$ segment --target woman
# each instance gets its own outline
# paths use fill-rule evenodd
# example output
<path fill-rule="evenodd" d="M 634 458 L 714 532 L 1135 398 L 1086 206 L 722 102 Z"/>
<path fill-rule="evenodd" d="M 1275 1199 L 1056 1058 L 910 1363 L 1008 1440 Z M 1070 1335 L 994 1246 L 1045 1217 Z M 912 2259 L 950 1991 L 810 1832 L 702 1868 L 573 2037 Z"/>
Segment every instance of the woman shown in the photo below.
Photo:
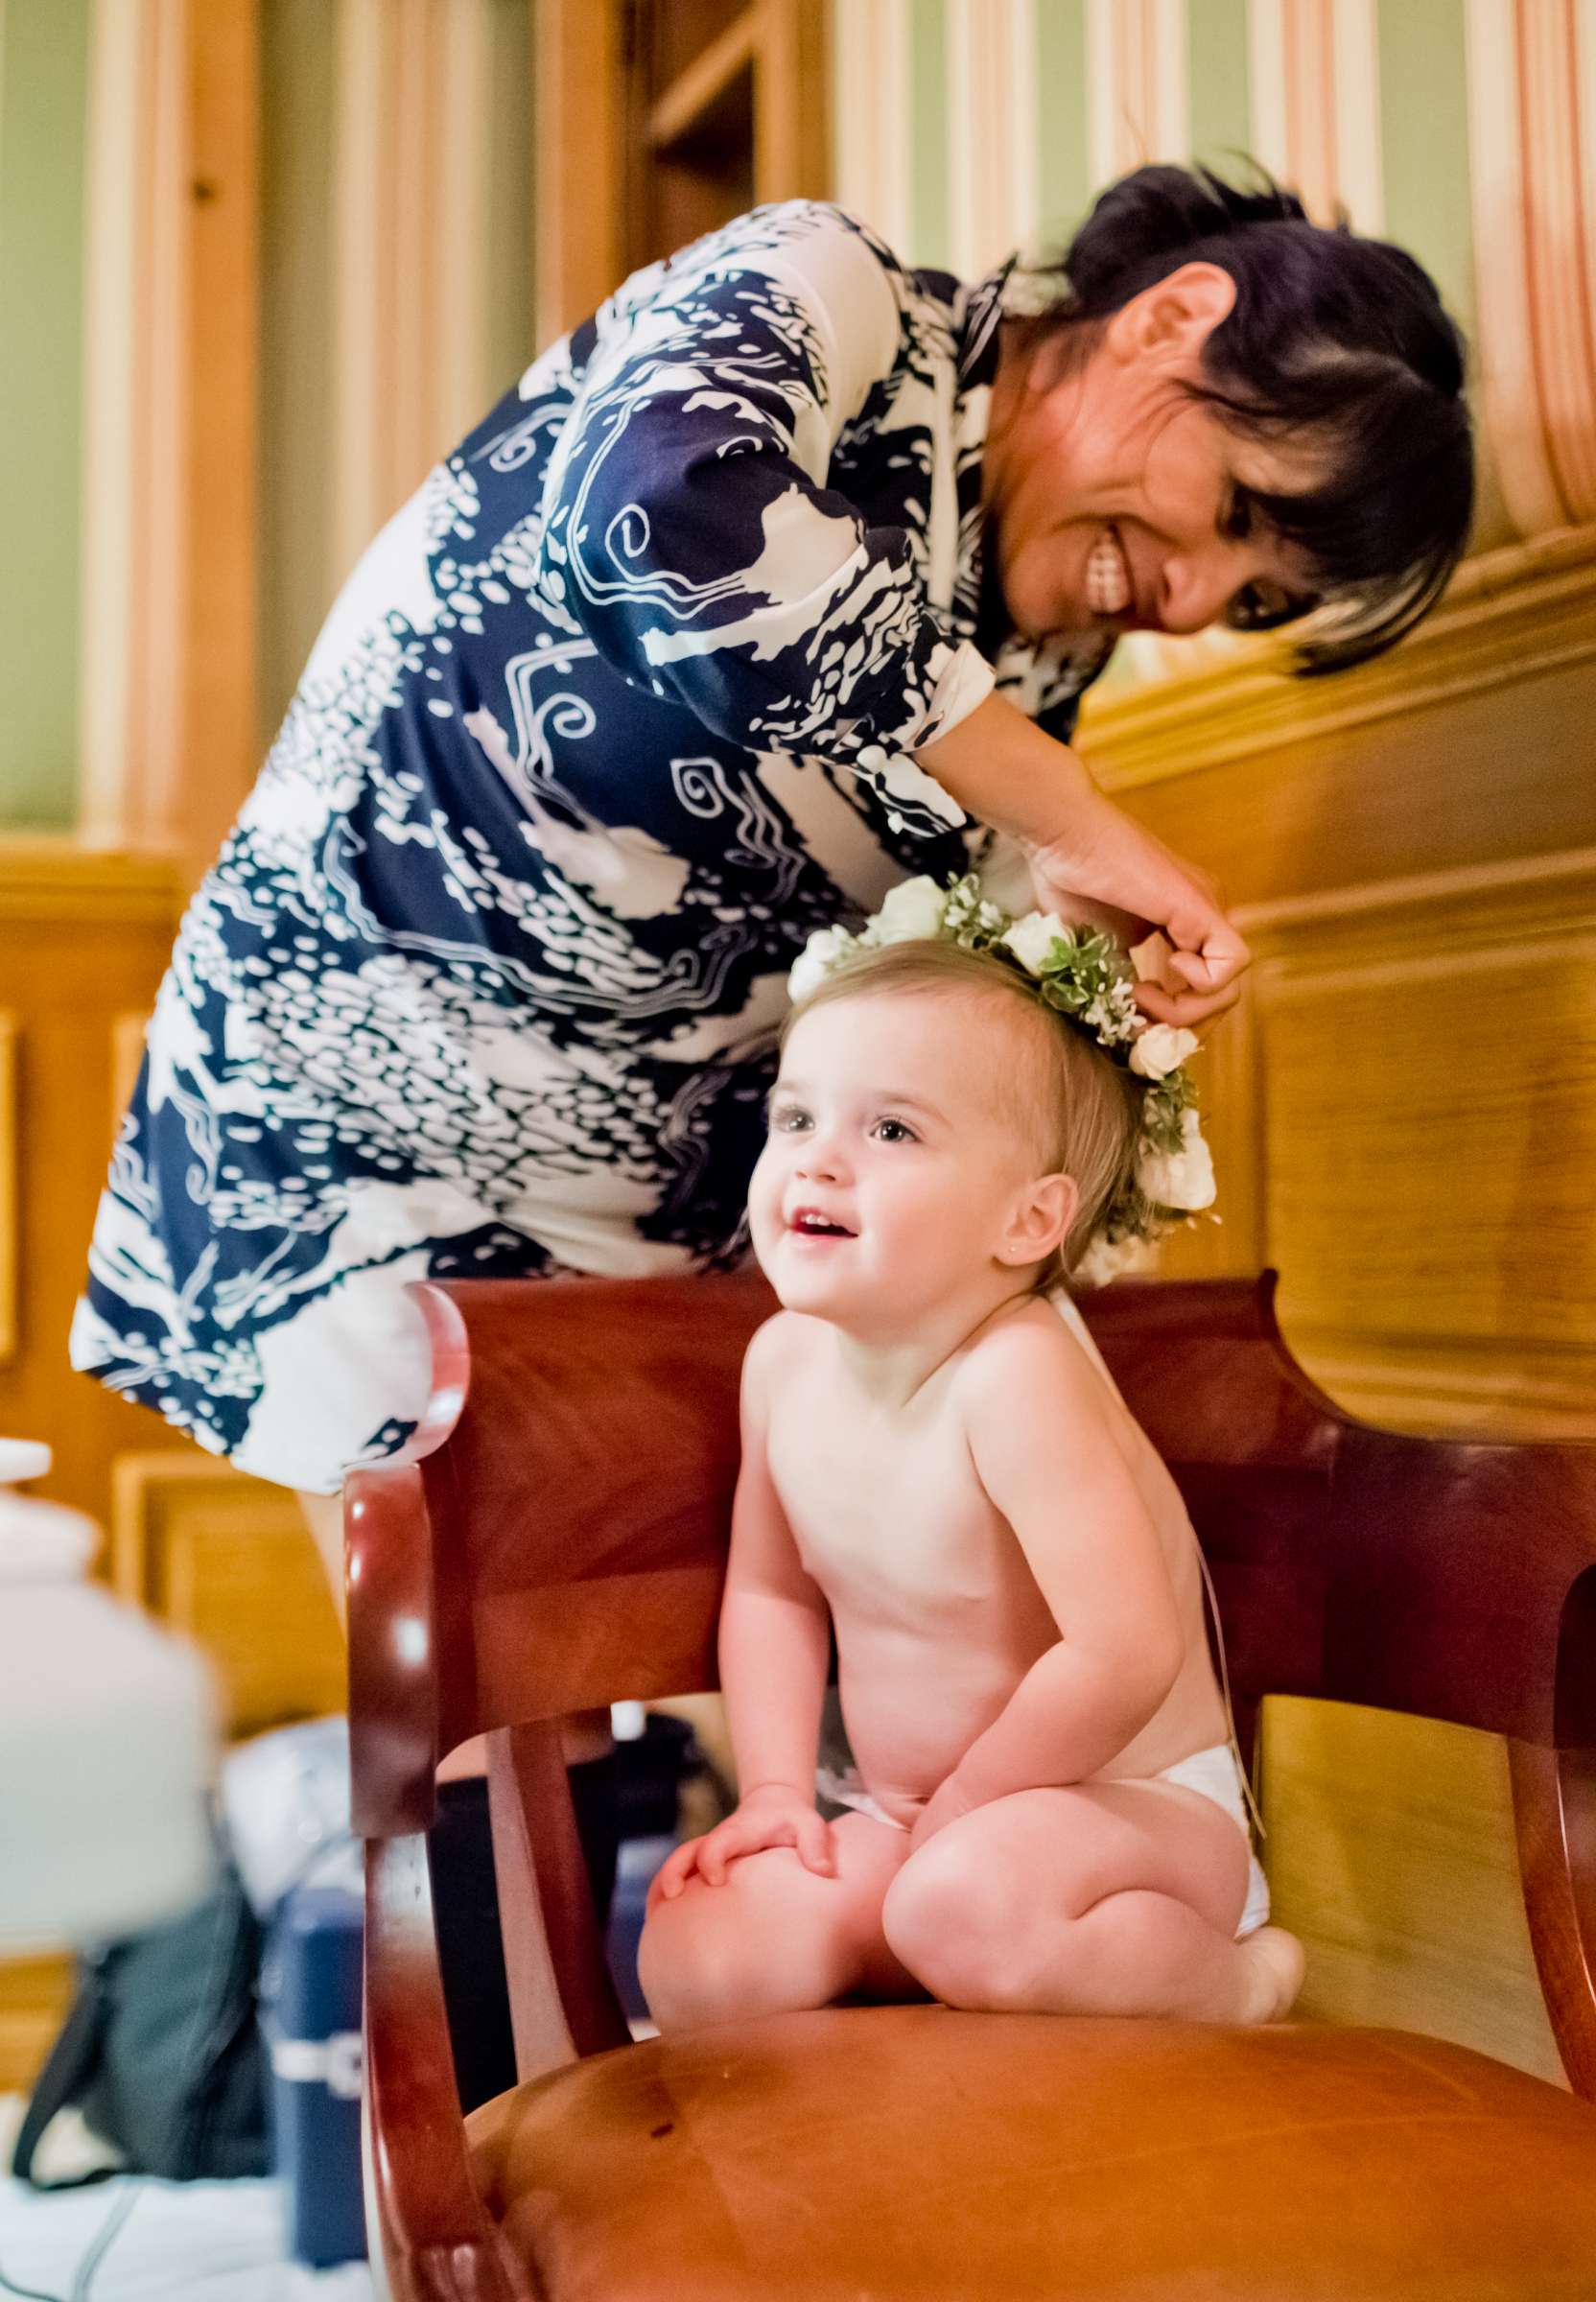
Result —
<path fill-rule="evenodd" d="M 335 605 L 266 770 L 186 918 L 96 1229 L 73 1360 L 254 1473 L 318 1494 L 404 1442 L 427 1392 L 426 1347 L 403 1284 L 420 1277 L 709 1269 L 736 1260 L 788 964 L 813 928 L 874 907 L 895 879 L 962 870 L 998 836 L 1019 844 L 1044 906 L 1111 905 L 1165 929 L 1185 989 L 1145 992 L 1153 1015 L 1200 1023 L 1230 1004 L 1247 952 L 1206 882 L 1097 794 L 1068 742 L 1079 695 L 1126 630 L 1273 625 L 1318 609 L 1301 668 L 1327 671 L 1389 646 L 1435 602 L 1466 543 L 1472 492 L 1461 341 L 1423 271 L 1396 249 L 1308 224 L 1294 197 L 1157 167 L 1114 186 L 1073 241 L 1041 317 L 1016 313 L 1012 267 L 972 286 L 904 270 L 860 224 L 820 204 L 763 209 L 628 281 L 598 316 L 548 351 L 377 539 Z"/>

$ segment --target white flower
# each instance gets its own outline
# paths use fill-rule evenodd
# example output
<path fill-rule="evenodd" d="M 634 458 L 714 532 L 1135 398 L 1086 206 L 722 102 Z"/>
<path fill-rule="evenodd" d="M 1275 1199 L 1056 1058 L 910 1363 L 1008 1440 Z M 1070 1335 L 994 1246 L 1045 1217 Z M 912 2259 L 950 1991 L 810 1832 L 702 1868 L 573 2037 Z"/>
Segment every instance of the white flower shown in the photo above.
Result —
<path fill-rule="evenodd" d="M 1066 938 L 1068 931 L 1059 916 L 1032 911 L 1014 923 L 999 940 L 1033 976 L 1039 976 L 1056 940 Z"/>
<path fill-rule="evenodd" d="M 1210 1150 L 1201 1134 L 1199 1116 L 1192 1108 L 1182 1114 L 1183 1144 L 1177 1152 L 1144 1151 L 1138 1163 L 1137 1178 L 1140 1189 L 1155 1206 L 1196 1213 L 1211 1205 L 1216 1195 L 1216 1183 Z"/>
<path fill-rule="evenodd" d="M 935 939 L 942 930 L 948 901 L 947 892 L 930 877 L 923 875 L 891 888 L 870 924 L 870 940 L 883 946 L 901 941 Z"/>
<path fill-rule="evenodd" d="M 846 955 L 855 941 L 843 928 L 833 927 L 816 930 L 810 934 L 802 952 L 789 970 L 787 985 L 789 998 L 796 1003 L 809 997 Z"/>
<path fill-rule="evenodd" d="M 1188 1029 L 1163 1024 L 1151 1024 L 1135 1042 L 1129 1059 L 1130 1069 L 1140 1076 L 1155 1080 L 1162 1079 L 1180 1068 L 1197 1049 L 1200 1044 L 1197 1035 Z"/>
<path fill-rule="evenodd" d="M 1150 1241 L 1128 1233 L 1115 1241 L 1098 1233 L 1090 1243 L 1070 1272 L 1071 1283 L 1093 1287 L 1105 1286 L 1125 1274 L 1147 1266 L 1153 1260 L 1154 1251 Z"/>

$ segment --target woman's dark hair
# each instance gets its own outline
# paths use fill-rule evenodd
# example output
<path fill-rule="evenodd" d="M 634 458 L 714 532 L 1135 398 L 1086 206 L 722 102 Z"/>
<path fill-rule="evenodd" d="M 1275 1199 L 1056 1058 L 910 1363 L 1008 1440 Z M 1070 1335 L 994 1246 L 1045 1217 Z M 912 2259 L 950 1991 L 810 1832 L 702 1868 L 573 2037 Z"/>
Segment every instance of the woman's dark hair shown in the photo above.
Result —
<path fill-rule="evenodd" d="M 1234 281 L 1235 304 L 1204 345 L 1202 380 L 1188 388 L 1241 435 L 1275 443 L 1307 432 L 1329 459 L 1321 484 L 1303 494 L 1248 494 L 1249 508 L 1313 566 L 1326 608 L 1299 648 L 1297 669 L 1309 675 L 1343 669 L 1386 649 L 1420 621 L 1440 597 L 1467 546 L 1474 505 L 1473 441 L 1464 389 L 1467 348 L 1427 272 L 1400 247 L 1308 221 L 1301 200 L 1258 169 L 1254 188 L 1238 188 L 1208 170 L 1149 165 L 1124 177 L 1102 194 L 1058 265 L 1037 275 L 1058 278 L 1058 300 L 1025 328 L 1036 344 L 1105 319 L 1143 290 L 1190 260 L 1215 264 Z M 1257 627 L 1286 616 L 1248 618 Z"/>

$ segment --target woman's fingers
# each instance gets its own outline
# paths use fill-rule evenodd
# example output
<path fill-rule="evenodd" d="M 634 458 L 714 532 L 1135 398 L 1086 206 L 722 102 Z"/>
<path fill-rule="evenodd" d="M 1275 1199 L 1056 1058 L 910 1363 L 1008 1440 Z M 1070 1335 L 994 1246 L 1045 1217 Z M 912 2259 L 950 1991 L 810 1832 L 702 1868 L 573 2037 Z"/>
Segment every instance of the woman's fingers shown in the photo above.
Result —
<path fill-rule="evenodd" d="M 1171 1024 L 1179 1028 L 1201 1031 L 1234 1007 L 1240 997 L 1239 983 L 1232 983 L 1220 992 L 1205 996 L 1194 992 L 1169 993 L 1151 983 L 1137 986 L 1136 997 L 1138 1007 L 1153 1022 Z"/>

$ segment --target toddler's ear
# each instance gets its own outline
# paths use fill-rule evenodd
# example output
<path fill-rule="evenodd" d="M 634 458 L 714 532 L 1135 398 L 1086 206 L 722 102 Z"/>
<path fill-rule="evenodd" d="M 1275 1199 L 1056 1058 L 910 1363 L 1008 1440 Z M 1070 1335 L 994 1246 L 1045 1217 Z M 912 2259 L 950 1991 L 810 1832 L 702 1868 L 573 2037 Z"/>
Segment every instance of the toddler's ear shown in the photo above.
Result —
<path fill-rule="evenodd" d="M 1064 1242 L 1076 1213 L 1079 1195 L 1073 1177 L 1060 1173 L 1042 1177 L 1026 1186 L 1016 1198 L 998 1248 L 1000 1260 L 1018 1266 L 1044 1261 Z"/>

